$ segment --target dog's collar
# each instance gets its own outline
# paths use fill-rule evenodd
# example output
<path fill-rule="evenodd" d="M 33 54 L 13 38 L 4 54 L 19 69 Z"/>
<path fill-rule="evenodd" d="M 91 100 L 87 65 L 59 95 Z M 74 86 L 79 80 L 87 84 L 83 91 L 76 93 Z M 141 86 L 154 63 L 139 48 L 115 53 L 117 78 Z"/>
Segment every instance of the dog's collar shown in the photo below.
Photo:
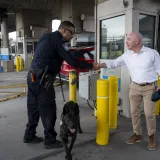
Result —
<path fill-rule="evenodd" d="M 68 130 L 69 131 L 69 135 L 75 134 L 76 133 L 72 133 L 68 127 L 66 127 L 68 126 L 64 124 L 62 120 L 60 120 L 60 126 L 63 127 L 63 128 Z"/>
<path fill-rule="evenodd" d="M 63 123 L 62 120 L 60 120 L 60 127 Z"/>
<path fill-rule="evenodd" d="M 66 127 L 67 128 L 68 128 L 66 124 L 61 120 L 60 121 L 60 126 L 62 126 L 62 125 Z"/>

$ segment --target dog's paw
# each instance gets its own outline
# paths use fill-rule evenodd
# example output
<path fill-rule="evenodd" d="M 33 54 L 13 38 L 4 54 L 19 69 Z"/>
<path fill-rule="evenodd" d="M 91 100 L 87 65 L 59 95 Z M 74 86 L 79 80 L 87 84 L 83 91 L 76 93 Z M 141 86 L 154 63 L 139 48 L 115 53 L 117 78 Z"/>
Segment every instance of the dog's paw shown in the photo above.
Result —
<path fill-rule="evenodd" d="M 80 132 L 79 130 L 79 134 L 82 134 L 83 133 L 82 129 Z"/>
<path fill-rule="evenodd" d="M 68 144 L 69 142 L 68 138 L 64 138 L 63 140 L 65 144 Z"/>
<path fill-rule="evenodd" d="M 68 160 L 72 160 L 72 155 L 70 155 L 69 157 L 68 155 Z"/>
<path fill-rule="evenodd" d="M 66 155 L 65 158 L 67 160 L 72 160 L 72 155 L 70 154 L 71 155 Z"/>
<path fill-rule="evenodd" d="M 78 129 L 79 134 L 82 134 L 83 132 L 81 128 Z"/>

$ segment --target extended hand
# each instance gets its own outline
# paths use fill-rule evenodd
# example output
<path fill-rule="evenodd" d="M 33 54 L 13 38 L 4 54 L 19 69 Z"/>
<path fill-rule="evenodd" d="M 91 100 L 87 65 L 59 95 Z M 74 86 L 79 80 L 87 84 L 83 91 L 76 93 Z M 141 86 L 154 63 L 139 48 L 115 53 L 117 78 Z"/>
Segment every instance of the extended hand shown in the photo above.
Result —
<path fill-rule="evenodd" d="M 97 62 L 93 62 L 93 69 L 95 70 L 99 70 L 100 68 L 98 63 Z"/>
<path fill-rule="evenodd" d="M 100 63 L 99 66 L 101 68 L 107 68 L 107 67 L 106 63 Z"/>
<path fill-rule="evenodd" d="M 160 90 L 160 86 L 159 88 L 158 86 L 157 91 Z"/>

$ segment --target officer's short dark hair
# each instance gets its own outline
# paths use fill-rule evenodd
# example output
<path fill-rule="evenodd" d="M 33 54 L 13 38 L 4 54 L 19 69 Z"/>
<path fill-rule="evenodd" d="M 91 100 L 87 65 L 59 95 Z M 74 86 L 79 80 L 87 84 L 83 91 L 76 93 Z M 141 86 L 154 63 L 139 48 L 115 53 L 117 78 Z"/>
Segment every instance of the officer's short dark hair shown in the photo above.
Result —
<path fill-rule="evenodd" d="M 71 27 L 75 28 L 75 26 L 69 21 L 63 21 L 60 25 L 58 29 L 61 29 Z"/>

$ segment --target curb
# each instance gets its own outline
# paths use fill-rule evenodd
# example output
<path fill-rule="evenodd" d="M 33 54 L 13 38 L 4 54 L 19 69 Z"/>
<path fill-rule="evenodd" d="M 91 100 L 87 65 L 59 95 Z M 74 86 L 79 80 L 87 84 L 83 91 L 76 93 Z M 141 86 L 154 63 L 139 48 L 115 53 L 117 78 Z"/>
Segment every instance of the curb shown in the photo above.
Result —
<path fill-rule="evenodd" d="M 27 160 L 42 160 L 49 157 L 54 156 L 63 152 L 64 152 L 64 148 L 61 149 L 57 150 L 56 150 L 49 153 L 45 153 L 35 157 L 30 158 Z M 83 146 L 83 145 L 91 143 L 95 141 L 95 138 L 92 138 L 92 139 L 84 141 L 74 145 L 74 147 L 76 147 Z"/>
<path fill-rule="evenodd" d="M 19 97 L 23 97 L 26 96 L 26 90 L 27 84 L 17 84 L 15 85 L 10 85 L 4 86 L 0 86 L 0 89 L 7 89 L 20 88 L 24 88 L 24 92 L 20 92 L 8 91 L 0 91 L 0 93 L 4 93 L 15 94 L 15 95 L 10 96 L 0 99 L 0 102 L 5 102 L 6 101 L 15 99 Z"/>
<path fill-rule="evenodd" d="M 20 88 L 27 87 L 27 84 L 18 84 L 14 85 L 10 85 L 4 86 L 0 86 L 0 89 L 4 89 L 15 88 Z"/>
<path fill-rule="evenodd" d="M 24 88 L 24 92 L 20 92 L 6 91 L 0 91 L 0 93 L 11 93 L 9 94 L 13 93 L 11 94 L 17 94 L 13 96 L 9 96 L 5 98 L 0 99 L 0 102 L 5 102 L 6 101 L 15 99 L 21 97 L 25 97 L 27 95 L 26 90 L 27 84 L 17 84 L 15 85 L 10 85 L 4 86 L 0 86 L 0 89 L 4 89 L 19 88 Z M 60 86 L 60 83 L 54 83 L 54 87 L 56 87 Z"/>
<path fill-rule="evenodd" d="M 4 86 L 0 86 L 0 89 L 4 89 L 15 88 L 20 88 L 27 87 L 27 84 L 18 84 L 14 85 L 10 85 Z M 56 87 L 60 85 L 60 83 L 54 83 L 55 88 Z"/>
<path fill-rule="evenodd" d="M 25 97 L 26 95 L 26 93 L 20 93 L 20 94 L 12 96 L 11 96 L 4 98 L 0 99 L 0 102 L 5 102 L 6 101 L 15 99 L 21 97 Z"/>

